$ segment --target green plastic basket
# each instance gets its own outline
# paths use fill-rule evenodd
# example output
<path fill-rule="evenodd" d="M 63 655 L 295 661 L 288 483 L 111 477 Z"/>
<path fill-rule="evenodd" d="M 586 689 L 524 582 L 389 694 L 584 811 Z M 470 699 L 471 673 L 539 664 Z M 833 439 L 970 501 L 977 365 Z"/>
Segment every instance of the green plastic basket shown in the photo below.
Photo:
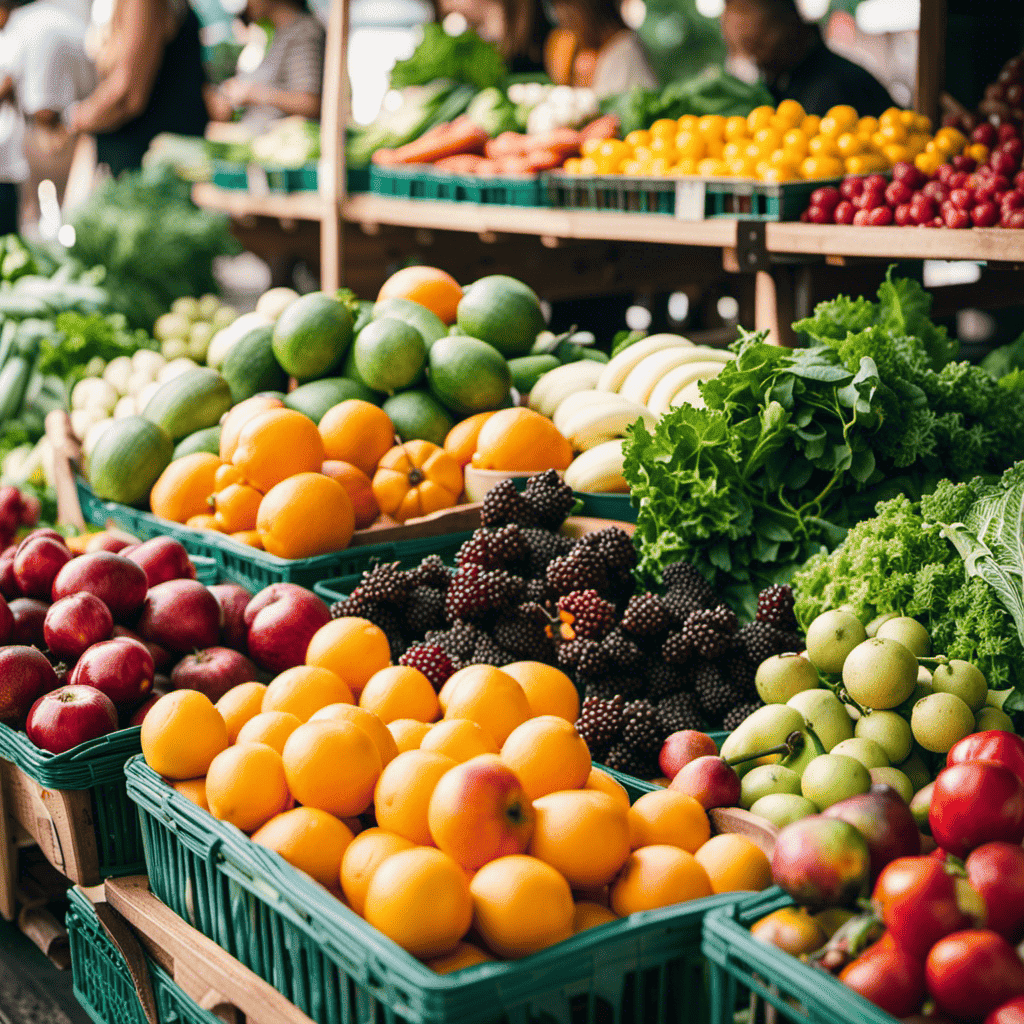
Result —
<path fill-rule="evenodd" d="M 369 179 L 370 192 L 400 198 L 463 202 L 491 205 L 533 207 L 545 205 L 546 192 L 538 175 L 499 177 L 444 173 L 428 165 L 384 166 L 371 165 Z"/>
<path fill-rule="evenodd" d="M 140 752 L 140 727 L 134 726 L 85 742 L 62 754 L 52 755 L 36 747 L 25 734 L 0 723 L 0 757 L 13 763 L 40 786 L 55 790 L 85 790 L 90 793 L 91 809 L 101 877 L 136 874 L 146 869 L 140 825 L 132 804 L 127 795 L 124 774 L 125 762 Z"/>
<path fill-rule="evenodd" d="M 733 904 L 742 894 L 727 894 L 640 914 L 595 928 L 519 962 L 483 964 L 448 976 L 437 975 L 391 942 L 306 876 L 184 798 L 147 767 L 140 757 L 126 765 L 129 795 L 140 807 L 151 891 L 170 908 L 275 987 L 318 1024 L 346 1024 L 351 1021 L 421 1024 L 605 1024 L 641 1024 L 645 1022 L 707 1024 L 705 965 L 699 949 L 702 920 L 708 911 Z M 634 798 L 647 790 L 626 777 L 616 775 Z"/>
<path fill-rule="evenodd" d="M 66 919 L 70 947 L 74 990 L 76 998 L 94 1024 L 147 1024 L 145 1013 L 138 998 L 130 972 L 122 956 L 107 936 L 87 898 L 73 887 L 68 893 L 70 906 Z M 160 1024 L 224 1024 L 213 1012 L 203 1009 L 182 990 L 160 966 L 147 959 Z"/>
<path fill-rule="evenodd" d="M 231 190 L 247 190 L 249 185 L 247 165 L 220 160 L 213 160 L 211 164 L 212 174 L 212 183 L 219 188 Z"/>
<path fill-rule="evenodd" d="M 632 504 L 631 495 L 614 493 L 609 494 L 574 491 L 575 497 L 582 502 L 581 515 L 607 519 L 623 522 L 637 522 L 638 509 Z"/>
<path fill-rule="evenodd" d="M 702 948 L 709 965 L 711 1024 L 733 1024 L 737 1005 L 748 1005 L 751 997 L 758 997 L 774 1007 L 784 1020 L 798 1024 L 834 1024 L 839 1021 L 855 1024 L 897 1024 L 895 1019 L 821 969 L 811 967 L 771 945 L 756 940 L 748 931 L 752 924 L 773 911 L 793 905 L 793 900 L 780 889 L 775 888 L 710 913 L 705 917 Z"/>
<path fill-rule="evenodd" d="M 289 193 L 301 191 L 317 191 L 318 185 L 318 167 L 315 162 L 306 164 L 297 168 L 289 168 L 264 166 L 269 189 L 273 192 L 284 193 Z"/>

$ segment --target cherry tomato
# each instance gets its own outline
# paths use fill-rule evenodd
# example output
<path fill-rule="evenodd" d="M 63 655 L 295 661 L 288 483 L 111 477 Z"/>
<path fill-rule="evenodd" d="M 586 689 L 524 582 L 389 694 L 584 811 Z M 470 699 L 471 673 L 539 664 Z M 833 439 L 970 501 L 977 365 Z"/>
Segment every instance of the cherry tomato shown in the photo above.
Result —
<path fill-rule="evenodd" d="M 840 194 L 844 199 L 851 200 L 855 198 L 863 192 L 864 188 L 864 177 L 850 176 L 843 179 L 839 187 Z"/>
<path fill-rule="evenodd" d="M 1024 783 L 1024 738 L 1009 732 L 998 730 L 989 730 L 970 735 L 953 746 L 947 754 L 947 767 L 968 761 L 980 761 L 993 762 L 1004 765 L 1012 770 Z"/>
<path fill-rule="evenodd" d="M 907 161 L 900 161 L 893 165 L 892 175 L 893 179 L 906 182 L 913 189 L 918 187 L 925 182 L 925 177 L 921 171 L 912 163 Z"/>
<path fill-rule="evenodd" d="M 811 205 L 806 212 L 808 222 L 818 224 L 828 224 L 833 222 L 833 209 L 826 207 L 815 205 Z"/>
<path fill-rule="evenodd" d="M 839 189 L 832 186 L 826 186 L 814 190 L 811 194 L 809 204 L 811 206 L 817 206 L 831 211 L 836 207 L 842 198 Z"/>
<path fill-rule="evenodd" d="M 998 149 L 989 156 L 989 164 L 998 175 L 1002 175 L 1009 176 L 1015 174 L 1020 168 L 1020 163 L 1019 159 L 1015 159 L 1012 154 L 1001 149 Z"/>
<path fill-rule="evenodd" d="M 969 172 L 974 170 L 977 165 L 973 157 L 966 154 L 958 154 L 952 158 L 952 164 L 958 172 Z"/>
<path fill-rule="evenodd" d="M 874 208 L 868 211 L 868 224 L 872 226 L 887 226 L 893 222 L 893 209 L 885 204 Z"/>
<path fill-rule="evenodd" d="M 1011 122 L 1005 122 L 998 127 L 997 137 L 1000 144 L 1014 138 L 1019 138 L 1020 133 L 1016 125 Z"/>
<path fill-rule="evenodd" d="M 943 182 L 934 180 L 928 182 L 922 187 L 921 192 L 935 200 L 938 204 L 949 197 L 949 190 Z"/>
<path fill-rule="evenodd" d="M 894 214 L 895 223 L 899 226 L 913 226 L 916 222 L 911 213 L 911 207 L 909 203 L 897 205 Z"/>
<path fill-rule="evenodd" d="M 1024 847 L 1003 842 L 994 842 L 978 847 L 966 859 L 966 869 L 969 882 L 982 897 L 987 907 L 986 927 L 1013 942 L 1019 942 L 1024 936 Z"/>
<path fill-rule="evenodd" d="M 896 942 L 890 933 L 886 933 L 880 940 L 866 950 L 840 973 L 839 979 L 849 987 L 886 1012 L 896 1017 L 903 1018 L 919 1010 L 926 996 L 924 961 L 912 956 Z"/>
<path fill-rule="evenodd" d="M 976 127 L 971 134 L 971 142 L 984 145 L 990 147 L 998 140 L 997 132 L 994 126 L 987 122 L 984 122 Z"/>
<path fill-rule="evenodd" d="M 884 191 L 875 187 L 866 187 L 862 193 L 857 197 L 853 201 L 854 206 L 860 209 L 869 210 L 885 205 L 885 196 Z"/>
<path fill-rule="evenodd" d="M 971 213 L 971 218 L 972 224 L 976 227 L 990 227 L 996 224 L 998 220 L 998 208 L 994 202 L 981 202 L 972 208 Z"/>
<path fill-rule="evenodd" d="M 964 211 L 969 211 L 975 204 L 975 199 L 973 190 L 966 188 L 959 188 L 951 191 L 949 195 L 949 201 L 956 207 Z"/>
<path fill-rule="evenodd" d="M 859 226 L 867 226 L 870 222 L 869 218 L 872 211 L 867 209 L 858 209 L 855 213 L 852 224 Z"/>
<path fill-rule="evenodd" d="M 944 211 L 943 218 L 945 226 L 954 229 L 963 229 L 971 227 L 971 221 L 969 213 L 965 210 L 951 206 Z"/>
<path fill-rule="evenodd" d="M 1001 226 L 1013 229 L 1020 229 L 1024 228 L 1024 210 L 1014 210 L 1007 215 L 1001 222 Z"/>
<path fill-rule="evenodd" d="M 1020 189 L 1024 189 L 1024 171 L 1018 171 L 1013 180 L 1013 183 L 1015 187 Z"/>
<path fill-rule="evenodd" d="M 944 769 L 936 779 L 929 810 L 929 822 L 932 834 L 938 845 L 959 857 L 964 857 L 972 850 L 988 842 L 1003 841 L 1019 845 L 1024 839 L 1024 785 L 1011 769 L 1001 764 L 982 761 L 970 761 Z"/>
<path fill-rule="evenodd" d="M 885 198 L 893 207 L 909 202 L 913 194 L 912 190 L 906 182 L 895 178 L 885 189 Z"/>
<path fill-rule="evenodd" d="M 856 213 L 858 212 L 852 203 L 846 199 L 839 203 L 834 212 L 835 224 L 852 224 Z"/>
<path fill-rule="evenodd" d="M 984 1024 L 1024 1024 L 1024 995 L 1011 1000 L 991 1012 L 985 1019 Z"/>
<path fill-rule="evenodd" d="M 928 954 L 925 967 L 927 987 L 940 1011 L 960 1020 L 979 1020 L 1008 1001 L 1024 994 L 1024 964 L 1014 948 L 1005 938 L 990 930 L 967 930 L 955 932 L 938 941 Z"/>

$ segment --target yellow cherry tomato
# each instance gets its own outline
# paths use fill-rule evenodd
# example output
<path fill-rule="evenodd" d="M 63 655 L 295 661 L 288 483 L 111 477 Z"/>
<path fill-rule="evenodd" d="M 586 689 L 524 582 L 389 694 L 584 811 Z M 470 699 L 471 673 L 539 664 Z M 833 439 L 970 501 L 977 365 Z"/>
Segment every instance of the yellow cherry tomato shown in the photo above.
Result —
<path fill-rule="evenodd" d="M 704 115 L 699 118 L 697 128 L 698 134 L 707 139 L 713 138 L 724 139 L 724 134 L 726 119 L 720 115 Z"/>
<path fill-rule="evenodd" d="M 790 152 L 801 157 L 805 156 L 808 151 L 808 137 L 798 128 L 787 131 L 783 138 L 783 147 Z"/>
<path fill-rule="evenodd" d="M 912 132 L 908 136 L 905 145 L 910 152 L 912 156 L 924 151 L 930 140 L 930 136 L 923 133 Z"/>
<path fill-rule="evenodd" d="M 680 132 L 675 138 L 675 147 L 680 156 L 699 160 L 706 155 L 707 149 L 704 140 L 694 133 L 688 132 Z"/>
<path fill-rule="evenodd" d="M 911 129 L 916 121 L 917 115 L 915 111 L 908 109 L 900 110 L 900 120 L 907 129 Z"/>
<path fill-rule="evenodd" d="M 798 169 L 802 158 L 796 155 L 783 147 L 772 152 L 767 161 L 774 166 L 787 167 Z"/>
<path fill-rule="evenodd" d="M 745 148 L 743 156 L 755 163 L 767 157 L 773 149 L 757 142 L 747 142 Z"/>
<path fill-rule="evenodd" d="M 821 119 L 819 127 L 819 135 L 834 138 L 846 131 L 846 126 L 830 116 L 826 116 Z"/>
<path fill-rule="evenodd" d="M 902 112 L 901 108 L 895 107 L 889 107 L 879 117 L 880 124 L 885 124 L 895 121 L 902 122 Z"/>
<path fill-rule="evenodd" d="M 753 177 L 756 165 L 756 161 L 746 158 L 739 158 L 728 162 L 727 165 L 730 176 L 744 178 Z"/>
<path fill-rule="evenodd" d="M 698 162 L 697 169 L 697 173 L 702 176 L 709 177 L 721 177 L 727 174 L 727 169 L 723 160 L 719 158 L 708 157 Z"/>
<path fill-rule="evenodd" d="M 648 173 L 653 176 L 659 177 L 663 177 L 668 175 L 673 162 L 664 158 L 660 157 L 652 161 L 649 168 Z"/>
<path fill-rule="evenodd" d="M 979 143 L 975 143 L 968 147 L 967 154 L 973 158 L 979 164 L 986 162 L 990 154 L 989 148 L 983 144 Z"/>
<path fill-rule="evenodd" d="M 916 114 L 913 121 L 912 130 L 916 132 L 931 134 L 933 130 L 933 125 L 930 117 L 923 114 Z"/>
<path fill-rule="evenodd" d="M 769 127 L 758 130 L 754 136 L 754 141 L 770 151 L 780 147 L 782 142 L 782 134 L 776 127 Z"/>
<path fill-rule="evenodd" d="M 627 145 L 634 149 L 639 147 L 648 145 L 651 138 L 650 132 L 643 130 L 635 130 L 627 135 L 624 140 Z"/>
<path fill-rule="evenodd" d="M 872 134 L 878 130 L 879 124 L 878 119 L 872 116 L 865 116 L 858 119 L 856 129 L 858 133 L 865 132 Z"/>
<path fill-rule="evenodd" d="M 727 161 L 741 157 L 744 155 L 747 144 L 747 140 L 734 140 L 726 142 L 722 150 L 722 158 Z"/>
<path fill-rule="evenodd" d="M 845 132 L 836 139 L 837 150 L 842 157 L 854 156 L 863 151 L 864 147 L 863 142 L 859 136 L 851 132 Z"/>
<path fill-rule="evenodd" d="M 847 174 L 854 175 L 863 175 L 869 173 L 868 168 L 868 154 L 859 154 L 847 157 L 844 161 L 844 168 Z"/>
<path fill-rule="evenodd" d="M 674 171 L 680 175 L 692 175 L 697 174 L 698 160 L 691 157 L 682 157 L 678 162 Z"/>
<path fill-rule="evenodd" d="M 649 129 L 652 137 L 665 136 L 670 138 L 675 136 L 678 131 L 678 126 L 676 120 L 664 118 L 655 121 Z"/>
<path fill-rule="evenodd" d="M 941 155 L 937 153 L 922 152 L 918 154 L 914 159 L 914 163 L 917 168 L 924 173 L 929 175 L 933 174 L 944 161 Z"/>
<path fill-rule="evenodd" d="M 906 141 L 908 134 L 906 125 L 900 121 L 892 120 L 880 126 L 877 135 L 885 140 L 883 144 L 880 148 L 892 143 L 902 143 Z"/>
<path fill-rule="evenodd" d="M 726 119 L 724 130 L 724 136 L 727 141 L 740 140 L 745 139 L 750 137 L 752 133 L 748 130 L 748 123 L 746 118 L 739 116 L 732 116 Z"/>
<path fill-rule="evenodd" d="M 636 160 L 628 160 L 623 162 L 621 173 L 625 175 L 636 176 L 640 175 L 642 164 Z"/>
<path fill-rule="evenodd" d="M 634 159 L 641 161 L 649 161 L 654 158 L 654 155 L 650 148 L 646 146 L 636 148 L 632 155 Z"/>
<path fill-rule="evenodd" d="M 821 117 L 817 115 L 807 115 L 802 122 L 800 126 L 803 133 L 810 138 L 818 134 L 821 122 Z"/>
<path fill-rule="evenodd" d="M 601 142 L 596 153 L 592 155 L 612 159 L 624 159 L 631 154 L 631 148 L 623 140 L 607 139 Z"/>
<path fill-rule="evenodd" d="M 847 130 L 851 129 L 858 121 L 858 113 L 852 106 L 844 104 L 834 106 L 828 110 L 826 116 L 833 119 L 843 126 Z"/>
<path fill-rule="evenodd" d="M 958 130 L 952 127 L 944 127 L 936 134 L 936 138 L 941 137 L 946 140 L 952 145 L 957 146 L 962 150 L 968 143 L 968 139 Z"/>
<path fill-rule="evenodd" d="M 747 121 L 748 129 L 751 135 L 763 127 L 769 127 L 776 112 L 774 108 L 770 106 L 764 105 L 753 109 L 748 116 Z"/>
<path fill-rule="evenodd" d="M 657 135 L 651 141 L 649 148 L 651 152 L 658 156 L 669 158 L 674 158 L 676 150 L 675 143 L 675 136 L 667 136 Z"/>
<path fill-rule="evenodd" d="M 761 181 L 767 183 L 777 183 L 797 180 L 800 176 L 795 170 L 788 166 L 776 166 L 768 165 L 758 176 Z"/>
<path fill-rule="evenodd" d="M 722 158 L 725 144 L 723 140 L 715 137 L 710 137 L 705 139 L 706 156 L 718 159 Z"/>
<path fill-rule="evenodd" d="M 580 147 L 582 157 L 589 157 L 594 155 L 598 151 L 604 140 L 596 139 L 589 139 L 583 141 Z"/>
<path fill-rule="evenodd" d="M 963 147 L 957 144 L 957 142 L 948 136 L 936 135 L 929 145 L 931 147 L 930 151 L 938 153 L 947 158 L 960 152 Z M 925 151 L 929 151 L 927 146 Z"/>
<path fill-rule="evenodd" d="M 775 121 L 781 122 L 791 128 L 795 128 L 801 124 L 806 115 L 803 107 L 798 101 L 791 99 L 785 99 L 779 103 L 775 113 Z"/>
<path fill-rule="evenodd" d="M 841 176 L 845 171 L 843 160 L 827 155 L 807 157 L 800 165 L 801 174 L 806 179 L 821 179 Z"/>
<path fill-rule="evenodd" d="M 892 144 L 895 140 L 883 133 L 881 128 L 871 136 L 871 148 L 880 151 L 887 145 Z"/>
<path fill-rule="evenodd" d="M 572 157 L 566 160 L 562 169 L 566 174 L 578 174 L 579 172 L 581 162 L 580 158 Z"/>
<path fill-rule="evenodd" d="M 839 157 L 839 150 L 836 138 L 825 135 L 817 135 L 809 140 L 809 153 L 814 156 L 818 156 Z"/>
<path fill-rule="evenodd" d="M 677 121 L 677 132 L 696 132 L 699 121 L 698 117 L 692 114 L 688 114 L 680 117 Z"/>
<path fill-rule="evenodd" d="M 593 157 L 589 156 L 584 156 L 580 161 L 578 173 L 585 175 L 593 175 L 599 173 L 597 164 Z"/>
<path fill-rule="evenodd" d="M 915 155 L 907 145 L 893 144 L 883 148 L 883 154 L 890 165 L 894 165 L 899 162 L 910 161 Z"/>

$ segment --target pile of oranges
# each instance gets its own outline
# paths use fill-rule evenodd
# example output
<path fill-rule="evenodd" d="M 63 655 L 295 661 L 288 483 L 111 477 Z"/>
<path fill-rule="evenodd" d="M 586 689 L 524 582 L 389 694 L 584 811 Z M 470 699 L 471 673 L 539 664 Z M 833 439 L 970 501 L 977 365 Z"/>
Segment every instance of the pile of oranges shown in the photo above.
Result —
<path fill-rule="evenodd" d="M 609 774 L 592 767 L 588 750 L 573 724 L 580 707 L 572 680 L 552 666 L 534 662 L 469 666 L 452 675 L 438 694 L 417 668 L 389 665 L 387 638 L 376 626 L 359 618 L 339 618 L 322 627 L 310 643 L 305 664 L 286 670 L 266 685 L 251 681 L 233 688 L 214 705 L 199 692 L 180 690 L 159 699 L 143 722 L 141 741 L 146 762 L 186 797 L 304 871 L 377 929 L 442 974 L 490 960 L 520 958 L 618 917 L 727 891 L 760 890 L 772 883 L 769 861 L 753 842 L 737 834 L 714 836 L 701 803 L 675 790 L 648 793 L 631 806 L 626 791 Z"/>
<path fill-rule="evenodd" d="M 859 117 L 853 106 L 833 106 L 824 118 L 808 114 L 795 100 L 784 100 L 776 107 L 758 106 L 747 117 L 693 116 L 655 121 L 649 129 L 631 132 L 624 140 L 595 140 L 582 144 L 581 157 L 568 160 L 563 169 L 572 175 L 619 174 L 634 176 L 686 176 L 750 178 L 769 183 L 867 174 L 886 171 L 899 161 L 913 161 L 927 173 L 964 149 L 968 140 L 957 130 L 945 127 L 933 136 L 930 118 L 910 110 L 888 109 L 879 117 Z"/>

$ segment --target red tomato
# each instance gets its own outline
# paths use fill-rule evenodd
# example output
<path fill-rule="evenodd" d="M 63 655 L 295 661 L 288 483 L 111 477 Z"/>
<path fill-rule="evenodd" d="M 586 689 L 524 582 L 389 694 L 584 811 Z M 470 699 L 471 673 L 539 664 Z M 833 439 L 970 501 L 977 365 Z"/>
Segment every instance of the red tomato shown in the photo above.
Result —
<path fill-rule="evenodd" d="M 852 202 L 844 200 L 839 203 L 835 209 L 834 214 L 835 223 L 840 224 L 852 224 L 857 211 Z"/>
<path fill-rule="evenodd" d="M 886 1012 L 901 1018 L 918 1011 L 926 996 L 924 962 L 912 956 L 895 941 L 890 933 L 885 933 L 880 940 L 866 950 L 840 973 L 839 978 L 843 983 Z"/>
<path fill-rule="evenodd" d="M 925 970 L 928 990 L 940 1011 L 960 1020 L 979 1020 L 1008 1001 L 1024 994 L 1024 965 L 1013 946 L 1003 937 L 989 930 L 966 930 L 953 933 L 937 942 L 928 955 Z"/>
<path fill-rule="evenodd" d="M 966 861 L 968 880 L 985 902 L 987 909 L 986 927 L 1013 942 L 1017 942 L 1024 938 L 1024 847 L 1003 842 L 992 842 L 979 847 L 970 854 Z"/>
<path fill-rule="evenodd" d="M 979 227 L 990 227 L 996 224 L 998 220 L 998 208 L 994 202 L 980 202 L 971 210 L 971 220 L 974 226 Z"/>
<path fill-rule="evenodd" d="M 1013 770 L 1024 783 L 1024 738 L 1009 732 L 998 730 L 989 730 L 967 736 L 952 747 L 947 756 L 946 767 L 969 761 L 987 761 L 1004 765 Z"/>
<path fill-rule="evenodd" d="M 885 226 L 891 224 L 893 220 L 893 211 L 891 207 L 882 205 L 871 209 L 868 214 L 868 224 L 874 226 Z"/>
<path fill-rule="evenodd" d="M 1024 995 L 1011 1000 L 991 1012 L 985 1019 L 984 1024 L 1024 1024 Z"/>
<path fill-rule="evenodd" d="M 1024 839 L 1024 785 L 1011 769 L 1001 764 L 982 761 L 973 761 L 946 768 L 937 777 L 930 802 L 929 823 L 932 835 L 938 845 L 962 859 L 972 850 L 988 842 L 1001 841 L 1019 845 Z"/>
<path fill-rule="evenodd" d="M 810 196 L 809 205 L 821 207 L 830 211 L 833 210 L 840 201 L 842 197 L 839 190 L 833 186 L 823 186 L 813 191 Z"/>
<path fill-rule="evenodd" d="M 895 941 L 911 956 L 923 959 L 938 940 L 953 932 L 974 926 L 983 917 L 984 909 L 981 899 L 965 884 L 960 884 L 939 860 L 929 856 L 897 858 L 884 868 L 877 881 L 872 898 L 881 911 L 884 923 Z"/>

